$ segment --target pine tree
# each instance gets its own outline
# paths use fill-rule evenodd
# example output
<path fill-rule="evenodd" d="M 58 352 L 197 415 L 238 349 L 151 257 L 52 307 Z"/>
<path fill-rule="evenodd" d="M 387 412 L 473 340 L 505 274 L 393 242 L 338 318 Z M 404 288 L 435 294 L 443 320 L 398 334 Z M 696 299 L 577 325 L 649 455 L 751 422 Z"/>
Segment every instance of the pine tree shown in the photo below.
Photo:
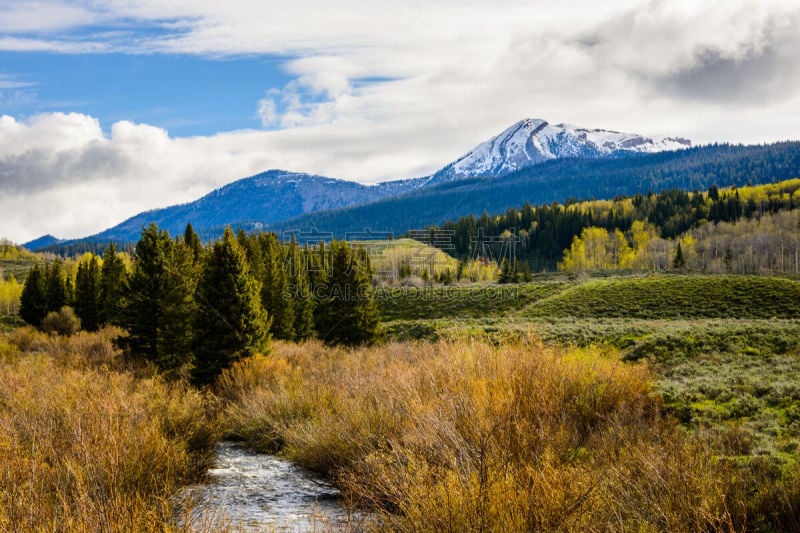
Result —
<path fill-rule="evenodd" d="M 201 266 L 195 263 L 193 251 L 182 243 L 182 239 L 176 239 L 172 244 L 169 269 L 165 274 L 165 289 L 162 300 L 164 312 L 159 331 L 161 342 L 159 363 L 163 369 L 176 370 L 185 364 L 190 362 L 192 357 L 192 325 L 196 306 L 195 293 Z"/>
<path fill-rule="evenodd" d="M 245 254 L 230 228 L 226 228 L 221 241 L 217 241 L 206 257 L 196 291 L 197 309 L 194 320 L 195 335 L 193 345 L 195 357 L 192 379 L 194 383 L 199 385 L 211 383 L 224 369 L 229 367 L 236 361 L 267 349 L 269 340 L 268 327 L 268 316 L 261 304 L 259 282 L 251 276 Z"/>
<path fill-rule="evenodd" d="M 293 300 L 294 322 L 294 340 L 301 341 L 311 338 L 314 333 L 314 302 L 308 272 L 306 257 L 297 244 L 293 239 L 288 249 L 290 271 L 289 280 L 289 293 Z"/>
<path fill-rule="evenodd" d="M 362 345 L 374 343 L 380 339 L 380 317 L 377 306 L 373 299 L 369 261 L 365 250 L 354 251 L 345 241 L 332 241 L 331 246 L 331 266 L 325 298 L 318 304 L 317 327 L 319 337 L 328 344 Z"/>
<path fill-rule="evenodd" d="M 533 282 L 533 276 L 528 261 L 524 261 L 522 264 L 521 273 L 521 278 L 523 282 Z"/>
<path fill-rule="evenodd" d="M 320 241 L 318 250 L 308 249 L 306 250 L 308 269 L 308 273 L 309 281 L 311 286 L 312 294 L 317 294 L 317 291 L 325 292 L 328 281 L 328 272 L 330 264 L 328 257 L 324 241 Z"/>
<path fill-rule="evenodd" d="M 288 274 L 284 258 L 284 250 L 274 233 L 265 233 L 260 236 L 261 250 L 263 259 L 261 273 L 263 277 L 259 280 L 262 284 L 261 294 L 263 306 L 270 315 L 272 320 L 270 328 L 271 333 L 275 338 L 291 340 L 295 337 L 294 324 L 294 312 L 292 299 L 287 296 L 287 288 L 289 283 Z"/>
<path fill-rule="evenodd" d="M 325 266 L 322 266 L 330 263 L 325 259 L 324 251 L 314 250 L 307 247 L 304 252 L 306 258 L 307 268 L 313 311 L 313 328 L 318 336 L 319 330 L 319 326 L 325 321 L 322 316 L 324 309 L 320 306 L 328 291 L 328 282 L 329 276 Z M 324 243 L 322 241 L 319 246 L 324 247 Z"/>
<path fill-rule="evenodd" d="M 92 255 L 90 259 L 81 261 L 78 266 L 76 277 L 75 286 L 74 311 L 80 319 L 83 328 L 88 331 L 96 331 L 101 324 L 100 313 L 101 268 L 96 256 Z"/>
<path fill-rule="evenodd" d="M 25 282 L 20 298 L 20 304 L 19 315 L 25 322 L 37 328 L 41 326 L 42 321 L 48 312 L 46 295 L 45 290 L 45 281 L 42 269 L 36 263 L 29 273 Z"/>
<path fill-rule="evenodd" d="M 501 264 L 500 274 L 498 279 L 498 283 L 502 284 L 511 283 L 516 281 L 516 274 L 508 258 L 504 258 Z"/>
<path fill-rule="evenodd" d="M 183 238 L 183 244 L 191 250 L 195 263 L 199 263 L 201 261 L 203 250 L 203 246 L 200 238 L 195 232 L 191 223 L 187 223 Z"/>
<path fill-rule="evenodd" d="M 683 269 L 686 264 L 680 241 L 676 250 L 675 256 L 673 260 L 673 268 L 679 269 Z"/>
<path fill-rule="evenodd" d="M 45 292 L 48 312 L 53 311 L 58 311 L 63 307 L 69 303 L 69 294 L 66 277 L 61 259 L 56 259 L 50 266 L 45 269 Z"/>
<path fill-rule="evenodd" d="M 177 370 L 191 359 L 191 322 L 194 310 L 193 294 L 196 283 L 196 274 L 191 251 L 181 243 L 172 240 L 167 231 L 160 231 L 154 223 L 143 230 L 142 236 L 136 245 L 134 269 L 130 279 L 122 323 L 129 332 L 125 344 L 136 355 L 156 363 L 160 369 L 167 371 Z"/>
<path fill-rule="evenodd" d="M 122 319 L 122 313 L 125 306 L 124 297 L 127 290 L 127 271 L 121 256 L 116 251 L 113 241 L 104 251 L 100 285 L 100 314 L 99 318 L 101 323 L 121 324 Z"/>

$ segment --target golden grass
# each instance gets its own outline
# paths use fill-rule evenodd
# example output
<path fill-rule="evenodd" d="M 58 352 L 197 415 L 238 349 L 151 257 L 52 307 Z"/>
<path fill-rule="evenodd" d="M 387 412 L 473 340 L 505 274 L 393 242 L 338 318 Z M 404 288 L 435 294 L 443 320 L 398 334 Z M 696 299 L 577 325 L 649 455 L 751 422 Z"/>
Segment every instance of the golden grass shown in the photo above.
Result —
<path fill-rule="evenodd" d="M 687 432 L 663 416 L 659 397 L 651 391 L 651 375 L 644 366 L 621 363 L 613 351 L 549 349 L 535 339 L 497 347 L 485 342 L 396 344 L 352 350 L 329 348 L 313 341 L 302 345 L 277 344 L 271 357 L 256 357 L 235 365 L 220 379 L 219 392 L 229 403 L 226 416 L 229 431 L 259 448 L 279 452 L 304 465 L 332 476 L 355 505 L 365 506 L 378 512 L 375 529 L 402 531 L 697 531 L 728 531 L 798 527 L 799 493 L 796 472 L 773 472 L 756 461 L 744 463 L 713 455 L 711 444 Z"/>
<path fill-rule="evenodd" d="M 119 332 L 110 328 L 95 334 L 81 333 L 69 338 L 49 336 L 24 328 L 0 337 L 0 531 L 163 531 L 176 528 L 172 499 L 179 486 L 204 476 L 215 438 L 215 428 L 208 413 L 211 403 L 203 394 L 180 383 L 169 383 L 151 372 L 123 370 L 124 363 L 110 341 Z"/>

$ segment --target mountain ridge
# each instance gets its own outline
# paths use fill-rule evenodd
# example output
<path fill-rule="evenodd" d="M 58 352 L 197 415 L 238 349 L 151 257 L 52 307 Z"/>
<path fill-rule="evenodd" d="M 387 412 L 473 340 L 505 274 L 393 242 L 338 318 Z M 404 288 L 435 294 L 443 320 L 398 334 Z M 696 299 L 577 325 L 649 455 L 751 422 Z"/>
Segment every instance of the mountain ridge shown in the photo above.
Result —
<path fill-rule="evenodd" d="M 676 150 L 691 147 L 691 141 L 682 137 L 648 136 L 632 133 L 625 133 L 597 128 L 589 129 L 562 123 L 552 125 L 545 120 L 528 118 L 517 122 L 499 134 L 480 144 L 464 155 L 432 175 L 427 183 L 450 181 L 472 177 L 484 177 L 489 175 L 499 177 L 550 160 L 569 157 L 596 158 L 620 156 Z"/>
<path fill-rule="evenodd" d="M 229 183 L 192 202 L 144 211 L 112 227 L 85 238 L 60 241 L 54 238 L 37 239 L 23 245 L 33 250 L 83 241 L 106 241 L 129 242 L 137 240 L 142 228 L 152 222 L 174 234 L 181 232 L 187 223 L 192 223 L 196 231 L 228 225 L 245 225 L 257 230 L 311 213 L 349 208 L 407 194 L 444 183 L 483 177 L 500 178 L 511 173 L 559 158 L 574 157 L 601 159 L 607 157 L 620 157 L 692 145 L 689 140 L 673 137 L 647 137 L 637 134 L 627 134 L 609 130 L 580 128 L 562 123 L 553 125 L 542 119 L 523 119 L 492 138 L 479 144 L 461 157 L 428 176 L 383 182 L 373 185 L 365 185 L 352 181 L 305 173 L 273 169 Z"/>
<path fill-rule="evenodd" d="M 655 193 L 672 188 L 687 190 L 706 190 L 713 185 L 720 187 L 760 184 L 800 177 L 800 142 L 784 142 L 752 146 L 721 144 L 699 146 L 684 150 L 646 154 L 618 159 L 569 158 L 553 160 L 509 174 L 500 179 L 490 178 L 471 178 L 436 184 L 371 203 L 338 210 L 310 213 L 273 225 L 269 229 L 277 232 L 315 228 L 329 232 L 340 238 L 348 231 L 359 231 L 367 227 L 377 232 L 403 233 L 409 230 L 417 230 L 471 214 L 478 216 L 484 212 L 498 214 L 511 207 L 517 208 L 527 202 L 533 205 L 570 200 L 610 199 L 616 196 Z"/>

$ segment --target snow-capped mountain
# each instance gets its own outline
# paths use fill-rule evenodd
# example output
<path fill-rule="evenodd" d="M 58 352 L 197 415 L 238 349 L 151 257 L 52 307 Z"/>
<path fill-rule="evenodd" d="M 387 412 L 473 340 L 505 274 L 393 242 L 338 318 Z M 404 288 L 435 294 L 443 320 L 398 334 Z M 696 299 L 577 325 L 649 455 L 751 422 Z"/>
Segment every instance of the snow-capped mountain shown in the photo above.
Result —
<path fill-rule="evenodd" d="M 113 240 L 124 243 L 137 240 L 142 228 L 153 221 L 173 234 L 181 234 L 187 222 L 191 222 L 197 231 L 208 230 L 209 237 L 227 224 L 254 229 L 268 228 L 277 223 L 310 213 L 340 209 L 401 196 L 407 193 L 417 194 L 429 186 L 471 177 L 501 177 L 515 171 L 554 159 L 571 157 L 590 158 L 608 157 L 679 149 L 691 146 L 690 141 L 681 138 L 651 137 L 597 129 L 585 129 L 563 124 L 552 125 L 543 120 L 527 119 L 515 124 L 431 176 L 386 182 L 369 186 L 350 181 L 294 172 L 272 170 L 228 184 L 193 202 L 144 212 L 87 239 L 98 242 Z M 26 244 L 33 250 L 64 243 L 49 237 Z"/>
<path fill-rule="evenodd" d="M 483 143 L 433 175 L 427 183 L 445 182 L 463 178 L 486 176 L 498 177 L 549 160 L 570 157 L 597 158 L 603 157 L 676 150 L 691 147 L 691 140 L 677 137 L 652 137 L 599 129 L 588 129 L 566 124 L 552 124 L 540 119 L 525 119 L 516 123 L 498 135 Z"/>

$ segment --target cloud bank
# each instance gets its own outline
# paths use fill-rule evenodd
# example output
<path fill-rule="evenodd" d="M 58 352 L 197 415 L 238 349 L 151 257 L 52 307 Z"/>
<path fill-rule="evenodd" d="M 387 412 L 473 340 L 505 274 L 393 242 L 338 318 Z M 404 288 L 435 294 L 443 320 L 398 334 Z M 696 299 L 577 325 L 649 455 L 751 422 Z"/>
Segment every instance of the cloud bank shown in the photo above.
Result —
<path fill-rule="evenodd" d="M 205 137 L 175 138 L 161 128 L 121 121 L 104 133 L 95 116 L 58 113 L 0 119 L 0 234 L 21 241 L 49 232 L 67 238 L 98 232 L 142 210 L 192 200 L 220 185 L 274 167 L 369 182 L 431 173 L 520 118 L 531 117 L 632 132 L 686 136 L 698 141 L 765 142 L 800 137 L 794 117 L 799 114 L 800 48 L 800 3 L 795 0 L 670 0 L 545 2 L 541 1 L 339 1 L 306 0 L 278 6 L 273 2 L 99 1 L 83 4 L 71 2 L 13 2 L 0 12 L 0 53 L 41 49 L 57 53 L 98 53 L 116 51 L 138 54 L 172 53 L 221 58 L 246 55 L 280 56 L 293 79 L 283 87 L 264 87 L 262 99 L 248 103 L 265 129 L 224 132 Z M 0 72 L 0 98 L 12 98 L 24 82 L 19 73 Z"/>

